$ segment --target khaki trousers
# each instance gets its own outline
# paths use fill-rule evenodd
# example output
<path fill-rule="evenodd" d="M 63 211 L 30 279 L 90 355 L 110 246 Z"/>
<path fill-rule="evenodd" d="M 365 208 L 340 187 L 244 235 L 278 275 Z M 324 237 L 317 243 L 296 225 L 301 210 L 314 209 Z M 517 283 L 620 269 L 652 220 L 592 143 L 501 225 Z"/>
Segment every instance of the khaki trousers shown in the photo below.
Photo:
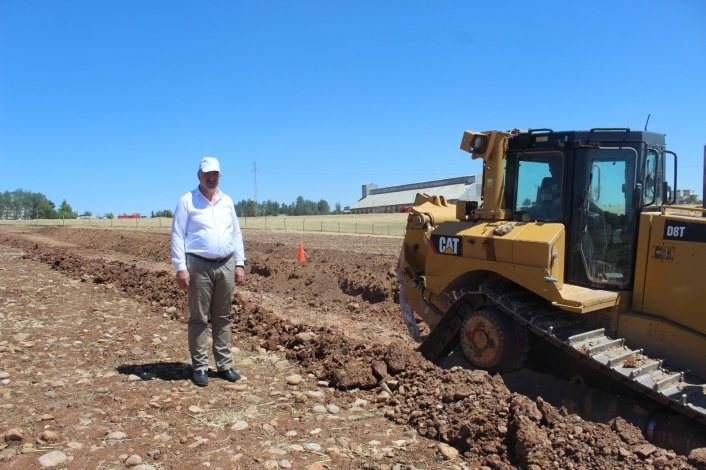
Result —
<path fill-rule="evenodd" d="M 192 255 L 187 254 L 186 259 L 190 280 L 188 292 L 188 300 L 190 315 L 188 326 L 188 340 L 193 370 L 208 370 L 208 338 L 207 327 L 209 316 L 211 321 L 213 345 L 212 350 L 218 372 L 226 370 L 232 366 L 230 316 L 232 295 L 235 284 L 235 262 L 232 257 L 227 261 L 218 263 L 201 259 Z"/>

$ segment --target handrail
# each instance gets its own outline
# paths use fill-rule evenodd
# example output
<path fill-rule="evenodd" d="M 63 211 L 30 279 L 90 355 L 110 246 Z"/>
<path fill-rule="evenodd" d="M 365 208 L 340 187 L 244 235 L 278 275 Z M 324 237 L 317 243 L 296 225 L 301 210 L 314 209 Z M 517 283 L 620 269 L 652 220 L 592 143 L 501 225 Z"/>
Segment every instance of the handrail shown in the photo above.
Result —
<path fill-rule="evenodd" d="M 706 207 L 691 206 L 677 205 L 661 205 L 660 208 L 660 213 L 665 214 L 667 209 L 679 210 L 694 211 L 698 211 L 706 214 Z"/>

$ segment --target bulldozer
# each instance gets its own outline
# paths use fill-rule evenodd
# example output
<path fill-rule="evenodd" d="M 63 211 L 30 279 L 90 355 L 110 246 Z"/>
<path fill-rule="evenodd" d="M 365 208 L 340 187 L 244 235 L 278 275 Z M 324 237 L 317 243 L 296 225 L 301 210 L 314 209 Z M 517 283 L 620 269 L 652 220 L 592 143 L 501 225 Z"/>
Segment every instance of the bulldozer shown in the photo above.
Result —
<path fill-rule="evenodd" d="M 481 201 L 448 201 L 445 197 L 418 193 L 409 213 L 397 271 L 402 315 L 423 356 L 434 361 L 460 348 L 471 366 L 505 374 L 522 368 L 536 341 L 549 343 L 608 379 L 615 381 L 700 425 L 706 424 L 706 209 L 702 206 L 677 204 L 677 155 L 666 147 L 664 134 L 623 128 L 595 128 L 586 131 L 555 131 L 551 129 L 464 131 L 460 148 L 483 162 Z M 419 324 L 422 320 L 428 327 L 422 337 Z"/>

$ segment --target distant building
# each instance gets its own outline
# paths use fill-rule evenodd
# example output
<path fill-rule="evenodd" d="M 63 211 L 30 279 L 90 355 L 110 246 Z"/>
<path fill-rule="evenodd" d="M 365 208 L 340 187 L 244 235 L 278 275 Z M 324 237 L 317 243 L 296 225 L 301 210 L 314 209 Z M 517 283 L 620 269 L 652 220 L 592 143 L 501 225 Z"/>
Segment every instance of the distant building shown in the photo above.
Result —
<path fill-rule="evenodd" d="M 676 192 L 676 204 L 698 204 L 699 198 L 694 189 L 688 189 L 680 190 L 678 189 Z"/>
<path fill-rule="evenodd" d="M 452 203 L 461 200 L 480 201 L 481 191 L 481 175 L 466 176 L 380 188 L 374 183 L 362 185 L 362 198 L 350 207 L 351 214 L 371 213 L 402 212 L 408 209 L 414 202 L 417 193 L 426 193 L 430 195 L 436 195 L 445 196 L 448 201 Z"/>

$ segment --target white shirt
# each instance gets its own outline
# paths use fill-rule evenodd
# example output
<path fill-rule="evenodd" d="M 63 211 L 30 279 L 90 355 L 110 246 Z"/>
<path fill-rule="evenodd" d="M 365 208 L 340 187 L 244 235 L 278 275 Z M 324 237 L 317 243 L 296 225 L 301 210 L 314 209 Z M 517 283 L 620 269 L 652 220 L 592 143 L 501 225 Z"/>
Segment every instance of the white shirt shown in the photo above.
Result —
<path fill-rule="evenodd" d="M 186 270 L 186 264 L 185 253 L 191 253 L 208 258 L 220 258 L 233 254 L 237 265 L 243 265 L 245 261 L 245 256 L 241 231 L 232 199 L 219 190 L 213 203 L 201 193 L 199 187 L 186 194 L 179 199 L 174 215 L 171 234 L 172 263 L 177 271 Z"/>

